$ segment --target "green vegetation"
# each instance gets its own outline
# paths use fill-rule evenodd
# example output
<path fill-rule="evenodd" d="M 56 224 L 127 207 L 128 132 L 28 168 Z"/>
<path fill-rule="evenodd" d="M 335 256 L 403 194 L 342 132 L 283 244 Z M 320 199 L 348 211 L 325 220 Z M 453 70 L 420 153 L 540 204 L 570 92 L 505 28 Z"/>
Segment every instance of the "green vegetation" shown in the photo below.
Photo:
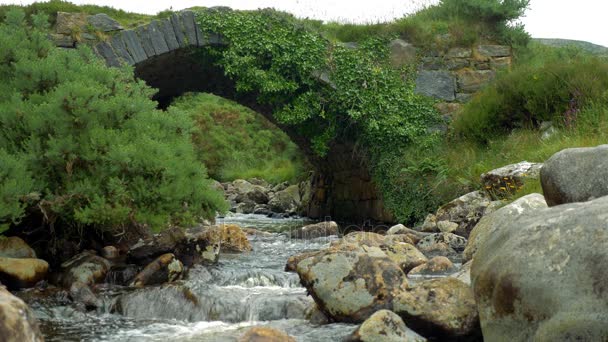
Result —
<path fill-rule="evenodd" d="M 46 36 L 48 21 L 45 15 L 35 15 L 30 19 L 36 29 L 25 27 L 23 10 L 8 11 L 6 21 L 0 25 L 0 74 L 3 81 L 0 85 L 0 148 L 0 225 L 4 228 L 16 224 L 27 215 L 38 215 L 57 230 L 82 231 L 86 228 L 115 233 L 137 227 L 163 228 L 171 224 L 189 224 L 203 217 L 213 217 L 216 211 L 225 209 L 225 203 L 220 194 L 211 189 L 203 165 L 197 161 L 191 141 L 193 126 L 186 113 L 176 110 L 164 112 L 155 109 L 156 103 L 150 100 L 153 90 L 134 78 L 130 68 L 108 68 L 89 49 L 67 50 L 54 48 Z"/>
<path fill-rule="evenodd" d="M 289 138 L 286 134 L 276 127 L 261 115 L 232 101 L 209 94 L 187 94 L 177 99 L 171 106 L 188 113 L 195 123 L 197 127 L 193 134 L 193 139 L 199 159 L 206 165 L 210 176 L 221 181 L 230 181 L 236 179 L 260 178 L 273 183 L 277 183 L 285 181 L 294 182 L 301 180 L 306 176 L 307 165 L 305 160 L 298 148 Z"/>
<path fill-rule="evenodd" d="M 159 13 L 155 16 L 128 12 L 108 6 L 88 5 L 90 4 L 77 5 L 67 1 L 61 0 L 52 0 L 45 2 L 36 2 L 26 6 L 10 5 L 0 5 L 0 18 L 5 18 L 6 14 L 12 9 L 21 9 L 26 13 L 26 17 L 30 19 L 33 14 L 46 14 L 52 27 L 55 23 L 58 12 L 85 13 L 92 15 L 101 13 L 105 13 L 122 24 L 125 28 L 135 27 L 147 23 L 156 18 L 163 18 L 169 15 L 172 11 L 164 11 Z"/>
<path fill-rule="evenodd" d="M 398 36 L 407 40 L 419 47 L 430 49 L 443 49 L 455 46 L 469 46 L 475 43 L 490 42 L 519 46 L 523 46 L 527 44 L 529 36 L 521 26 L 511 24 L 514 20 L 521 16 L 529 4 L 529 0 L 442 0 L 436 5 L 428 6 L 415 13 L 388 23 L 379 23 L 364 25 L 332 23 L 324 25 L 317 24 L 328 37 L 344 42 L 361 41 L 371 37 L 386 36 Z"/>

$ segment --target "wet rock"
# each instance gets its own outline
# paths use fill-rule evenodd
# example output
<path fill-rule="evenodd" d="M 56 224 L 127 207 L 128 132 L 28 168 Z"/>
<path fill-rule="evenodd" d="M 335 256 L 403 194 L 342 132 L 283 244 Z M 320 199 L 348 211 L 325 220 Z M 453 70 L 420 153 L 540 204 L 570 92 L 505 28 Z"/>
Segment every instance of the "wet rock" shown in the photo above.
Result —
<path fill-rule="evenodd" d="M 412 342 L 410 341 L 421 342 L 426 341 L 427 340 L 409 329 L 398 315 L 391 311 L 387 310 L 379 310 L 361 324 L 357 329 L 346 341 L 353 342 Z"/>
<path fill-rule="evenodd" d="M 545 164 L 541 170 L 541 182 L 544 195 L 549 206 L 553 206 L 561 204 L 577 202 L 582 202 L 608 195 L 608 144 L 590 148 L 573 148 L 563 150 L 553 155 Z"/>
<path fill-rule="evenodd" d="M 221 248 L 221 244 L 220 241 L 210 241 L 208 231 L 214 229 L 215 226 L 206 226 L 188 230 L 185 233 L 185 240 L 178 243 L 173 253 L 186 267 L 190 267 L 194 265 L 210 265 L 218 262 Z"/>
<path fill-rule="evenodd" d="M 117 285 L 126 286 L 131 283 L 134 278 L 138 274 L 141 267 L 133 264 L 114 264 L 108 272 L 104 281 L 104 283 L 113 285 Z"/>
<path fill-rule="evenodd" d="M 235 207 L 234 208 L 234 212 L 236 213 L 245 214 L 249 214 L 254 213 L 255 208 L 256 204 L 254 202 L 250 201 L 251 202 L 243 202 L 237 203 Z"/>
<path fill-rule="evenodd" d="M 413 275 L 431 275 L 444 274 L 454 270 L 455 268 L 454 264 L 446 257 L 442 256 L 436 256 L 431 259 L 426 263 L 420 265 L 412 269 L 408 274 L 408 276 Z"/>
<path fill-rule="evenodd" d="M 485 173 L 481 175 L 481 181 L 487 192 L 491 193 L 496 198 L 506 198 L 514 193 L 523 186 L 526 181 L 533 180 L 538 180 L 540 177 L 540 171 L 543 165 L 542 163 L 532 163 L 525 161 L 518 163 L 505 166 Z"/>
<path fill-rule="evenodd" d="M 433 218 L 429 218 L 429 221 L 441 222 L 442 221 L 447 221 L 455 223 L 460 227 L 453 232 L 456 234 L 464 237 L 468 237 L 469 233 L 485 213 L 487 207 L 491 204 L 491 200 L 486 194 L 479 191 L 475 191 L 464 195 L 439 208 Z M 432 222 L 427 223 L 432 227 Z"/>
<path fill-rule="evenodd" d="M 259 204 L 254 206 L 253 214 L 266 215 L 268 215 L 272 213 L 269 208 L 268 205 L 264 204 Z"/>
<path fill-rule="evenodd" d="M 608 341 L 608 286 L 608 223 L 606 216 L 608 209 L 608 196 L 583 203 L 574 203 L 531 211 L 502 222 L 495 231 L 478 249 L 473 260 L 471 276 L 485 340 L 499 340 L 524 341 L 530 340 L 543 341 Z"/>
<path fill-rule="evenodd" d="M 94 252 L 86 251 L 75 256 L 71 259 L 61 264 L 61 271 L 59 277 L 58 283 L 66 288 L 70 288 L 74 282 L 79 282 L 88 285 L 92 285 L 100 282 L 104 280 L 111 265 L 109 261 L 97 255 Z"/>
<path fill-rule="evenodd" d="M 547 208 L 547 205 L 543 196 L 539 194 L 531 194 L 526 196 L 522 197 L 490 214 L 483 217 L 471 232 L 465 249 L 463 253 L 463 262 L 471 260 L 480 246 L 491 236 L 496 232 L 496 229 L 505 222 L 525 213 L 532 212 L 538 209 Z"/>
<path fill-rule="evenodd" d="M 150 285 L 161 284 L 169 282 L 174 282 L 182 277 L 184 270 L 183 264 L 170 252 L 159 257 L 154 261 L 148 265 L 139 273 L 135 277 L 130 285 L 136 287 L 142 287 L 145 285 Z"/>
<path fill-rule="evenodd" d="M 328 221 L 315 224 L 307 225 L 303 227 L 289 231 L 292 238 L 309 239 L 331 236 L 332 235 L 338 235 L 339 231 L 339 228 L 337 223 L 333 221 Z"/>
<path fill-rule="evenodd" d="M 0 285 L 0 339 L 4 342 L 21 342 L 25 341 L 32 342 L 41 342 L 45 339 L 40 332 L 35 316 L 26 304 L 20 299 L 14 296 Z"/>
<path fill-rule="evenodd" d="M 0 282 L 13 290 L 23 288 L 31 287 L 45 278 L 48 272 L 49 266 L 47 262 L 41 259 L 25 258 L 20 259 L 0 257 Z"/>
<path fill-rule="evenodd" d="M 115 259 L 119 258 L 120 254 L 120 252 L 117 247 L 111 246 L 104 246 L 106 247 L 102 248 L 101 253 L 100 253 L 103 258 L 110 259 Z"/>
<path fill-rule="evenodd" d="M 222 224 L 222 225 L 207 227 L 201 234 L 201 238 L 205 239 L 210 245 L 221 245 L 221 252 L 230 253 L 240 253 L 252 251 L 252 248 L 247 236 L 243 231 L 240 226 L 233 224 Z"/>
<path fill-rule="evenodd" d="M 69 294 L 71 298 L 77 305 L 81 305 L 85 310 L 92 310 L 97 308 L 101 306 L 101 302 L 93 292 L 88 285 L 78 281 L 71 285 L 69 290 Z"/>
<path fill-rule="evenodd" d="M 24 258 L 33 259 L 37 258 L 35 251 L 23 240 L 21 238 L 14 236 L 10 237 L 6 237 L 0 236 L 0 257 L 13 258 Z"/>
<path fill-rule="evenodd" d="M 299 185 L 291 185 L 284 190 L 276 192 L 270 199 L 268 203 L 270 210 L 277 213 L 297 213 L 301 203 L 301 200 L 299 192 Z"/>
<path fill-rule="evenodd" d="M 400 293 L 395 297 L 393 311 L 403 318 L 409 327 L 423 336 L 435 338 L 439 340 L 458 339 L 464 340 L 467 338 L 480 337 L 479 319 L 472 290 L 469 286 L 454 278 L 449 277 L 422 281 L 414 287 Z"/>
<path fill-rule="evenodd" d="M 178 245 L 186 240 L 186 234 L 182 228 L 173 227 L 164 230 L 158 234 L 146 239 L 141 239 L 128 250 L 128 260 L 139 265 L 147 265 L 161 255 L 174 252 Z"/>
<path fill-rule="evenodd" d="M 145 319 L 171 319 L 187 321 L 203 320 L 200 314 L 202 308 L 198 297 L 188 287 L 180 285 L 167 285 L 159 287 L 147 287 L 123 294 L 117 297 L 114 311 L 125 316 L 129 317 Z"/>
<path fill-rule="evenodd" d="M 422 251 L 431 250 L 433 246 L 441 243 L 445 244 L 449 247 L 457 252 L 462 252 L 465 248 L 467 243 L 467 239 L 452 233 L 435 233 L 430 235 L 429 235 L 419 241 L 416 247 L 417 247 Z"/>
<path fill-rule="evenodd" d="M 297 266 L 297 271 L 303 286 L 305 286 L 323 312 L 334 320 L 345 322 L 362 322 L 378 310 L 390 308 L 395 295 L 407 287 L 407 281 L 405 275 L 399 267 L 381 251 L 377 250 L 364 253 L 340 251 L 324 255 L 315 256 L 302 260 Z"/>
<path fill-rule="evenodd" d="M 292 337 L 281 331 L 273 328 L 267 327 L 252 327 L 244 334 L 239 338 L 238 342 L 295 342 L 296 340 Z"/>

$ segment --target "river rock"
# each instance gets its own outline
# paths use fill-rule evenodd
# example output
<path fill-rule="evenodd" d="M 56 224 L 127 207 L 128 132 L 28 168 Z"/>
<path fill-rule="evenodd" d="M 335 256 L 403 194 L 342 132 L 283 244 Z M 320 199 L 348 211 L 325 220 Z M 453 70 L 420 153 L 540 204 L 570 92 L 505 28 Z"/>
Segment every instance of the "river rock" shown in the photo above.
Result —
<path fill-rule="evenodd" d="M 346 341 L 353 342 L 422 342 L 427 340 L 409 329 L 398 315 L 391 311 L 387 310 L 379 310 L 361 324 L 357 329 Z"/>
<path fill-rule="evenodd" d="M 449 276 L 457 279 L 470 286 L 471 284 L 471 269 L 472 261 L 469 261 L 464 264 L 461 267 L 459 271 L 455 273 Z"/>
<path fill-rule="evenodd" d="M 100 253 L 103 258 L 110 259 L 116 259 L 120 257 L 120 251 L 114 246 L 106 246 L 102 248 L 101 253 Z"/>
<path fill-rule="evenodd" d="M 420 249 L 423 253 L 426 251 L 431 251 L 436 245 L 441 244 L 445 244 L 453 250 L 457 252 L 462 252 L 465 248 L 467 243 L 467 239 L 455 234 L 449 233 L 435 233 L 427 236 L 419 241 L 416 247 Z"/>
<path fill-rule="evenodd" d="M 184 271 L 184 267 L 180 260 L 176 259 L 175 255 L 168 253 L 159 257 L 154 261 L 148 265 L 139 273 L 135 277 L 130 285 L 134 287 L 142 287 L 145 285 L 150 285 L 161 284 L 178 280 L 182 275 Z"/>
<path fill-rule="evenodd" d="M 453 231 L 456 234 L 466 238 L 472 229 L 485 213 L 487 207 L 491 204 L 491 200 L 486 194 L 479 191 L 475 191 L 464 195 L 439 208 L 434 216 L 428 219 L 435 222 L 448 221 L 458 224 L 459 227 Z M 432 222 L 427 224 L 432 226 Z"/>
<path fill-rule="evenodd" d="M 75 256 L 71 259 L 61 264 L 61 274 L 60 272 L 58 283 L 66 288 L 70 288 L 74 282 L 80 282 L 87 285 L 92 285 L 103 281 L 111 266 L 110 262 L 90 251 L 85 251 Z"/>
<path fill-rule="evenodd" d="M 382 309 L 390 309 L 394 296 L 408 286 L 405 274 L 383 251 L 377 250 L 364 253 L 339 251 L 331 254 L 315 256 L 302 260 L 297 266 L 297 272 L 300 277 L 301 282 L 312 296 L 319 307 L 326 315 L 336 321 L 356 323 L 362 322 L 375 312 Z"/>
<path fill-rule="evenodd" d="M 297 342 L 294 338 L 279 330 L 273 328 L 267 327 L 252 327 L 244 334 L 237 340 L 240 342 Z"/>
<path fill-rule="evenodd" d="M 245 201 L 247 202 L 242 202 L 235 204 L 237 205 L 233 208 L 235 213 L 244 214 L 250 214 L 254 213 L 256 205 L 255 202 L 251 201 Z"/>
<path fill-rule="evenodd" d="M 538 209 L 547 208 L 547 205 L 543 196 L 539 194 L 531 194 L 526 196 L 522 197 L 490 214 L 483 217 L 471 232 L 465 249 L 463 253 L 463 262 L 471 260 L 480 246 L 491 236 L 495 233 L 499 226 L 517 216 L 525 213 L 532 212 Z"/>
<path fill-rule="evenodd" d="M 289 231 L 292 238 L 299 238 L 310 239 L 329 236 L 334 235 L 338 235 L 339 231 L 339 228 L 337 223 L 333 221 L 326 221 L 315 224 L 307 225 L 303 227 Z"/>
<path fill-rule="evenodd" d="M 21 238 L 14 236 L 10 237 L 6 237 L 0 236 L 0 257 L 13 258 L 24 258 L 33 259 L 37 258 L 35 251 L 23 240 Z"/>
<path fill-rule="evenodd" d="M 462 339 L 480 337 L 479 318 L 472 290 L 469 286 L 454 278 L 449 277 L 422 281 L 412 288 L 398 294 L 394 299 L 393 311 L 403 318 L 409 327 L 425 337 L 433 337 L 440 340 Z"/>
<path fill-rule="evenodd" d="M 4 342 L 43 342 L 44 338 L 41 333 L 37 322 L 35 316 L 26 304 L 20 299 L 16 297 L 9 292 L 2 286 L 0 286 L 0 339 Z"/>
<path fill-rule="evenodd" d="M 245 233 L 241 228 L 241 227 L 235 224 L 220 224 L 222 225 L 206 227 L 201 236 L 203 238 L 211 245 L 215 245 L 219 244 L 221 252 L 226 253 L 242 253 L 252 251 L 252 247 Z"/>
<path fill-rule="evenodd" d="M 427 262 L 420 265 L 412 269 L 408 274 L 408 276 L 413 275 L 431 275 L 444 274 L 454 270 L 454 265 L 447 257 L 441 256 L 436 256 L 431 259 Z"/>
<path fill-rule="evenodd" d="M 81 305 L 83 309 L 88 310 L 96 309 L 102 305 L 102 303 L 93 292 L 89 286 L 81 282 L 77 281 L 72 284 L 69 290 L 69 294 L 71 298 L 77 305 Z"/>
<path fill-rule="evenodd" d="M 45 278 L 48 272 L 49 266 L 47 262 L 41 259 L 27 258 L 12 258 L 0 257 L 0 281 L 11 289 L 16 289 L 32 287 L 37 283 Z"/>
<path fill-rule="evenodd" d="M 298 185 L 291 185 L 284 190 L 276 192 L 270 199 L 268 203 L 270 210 L 276 213 L 297 213 L 301 202 Z"/>
<path fill-rule="evenodd" d="M 424 264 L 428 261 L 427 257 L 414 246 L 408 243 L 397 242 L 386 246 L 381 248 L 387 255 L 393 261 L 406 273 L 420 265 Z"/>
<path fill-rule="evenodd" d="M 541 171 L 541 182 L 544 195 L 549 206 L 553 206 L 566 203 L 582 202 L 608 195 L 608 145 L 600 145 L 600 146 L 589 148 L 573 148 L 560 151 L 547 160 Z"/>
<path fill-rule="evenodd" d="M 164 230 L 153 236 L 145 239 L 141 239 L 129 249 L 127 256 L 129 261 L 141 265 L 147 265 L 161 255 L 174 252 L 178 245 L 182 243 L 186 240 L 186 232 L 182 229 L 177 227 L 173 227 Z"/>
<path fill-rule="evenodd" d="M 474 258 L 471 271 L 472 282 L 479 311 L 484 338 L 489 341 L 498 340 L 521 341 L 604 341 L 608 340 L 608 269 L 608 196 L 583 203 L 574 203 L 536 210 L 503 221 L 486 241 L 480 245 Z"/>
<path fill-rule="evenodd" d="M 481 184 L 485 187 L 486 191 L 499 198 L 504 198 L 514 193 L 523 186 L 526 181 L 533 180 L 538 180 L 540 177 L 540 171 L 543 165 L 542 163 L 532 163 L 525 161 L 519 163 L 509 165 L 496 169 L 492 170 L 481 175 Z"/>

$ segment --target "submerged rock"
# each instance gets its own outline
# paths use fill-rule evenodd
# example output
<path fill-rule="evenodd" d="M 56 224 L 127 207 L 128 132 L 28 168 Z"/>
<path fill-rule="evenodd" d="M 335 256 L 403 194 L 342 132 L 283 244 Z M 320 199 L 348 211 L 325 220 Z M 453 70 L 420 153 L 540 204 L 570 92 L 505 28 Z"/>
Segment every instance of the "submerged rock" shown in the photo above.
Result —
<path fill-rule="evenodd" d="M 407 281 L 404 273 L 385 253 L 377 249 L 366 253 L 343 251 L 338 251 L 324 255 L 318 255 L 302 260 L 297 266 L 297 272 L 300 277 L 301 282 L 312 296 L 319 307 L 325 314 L 337 321 L 361 323 L 378 310 L 390 308 L 395 295 L 407 287 Z"/>
<path fill-rule="evenodd" d="M 41 259 L 23 258 L 22 259 L 12 258 L 0 257 L 0 281 L 11 289 L 16 289 L 32 287 L 37 283 L 45 278 L 49 270 L 49 266 L 47 262 Z"/>
<path fill-rule="evenodd" d="M 423 342 L 427 340 L 409 329 L 398 315 L 391 311 L 387 310 L 379 310 L 361 324 L 357 329 L 347 340 L 350 342 Z"/>
<path fill-rule="evenodd" d="M 101 302 L 93 292 L 89 286 L 81 282 L 77 281 L 71 285 L 69 290 L 69 294 L 72 299 L 77 305 L 81 305 L 85 309 L 95 309 L 101 306 Z"/>
<path fill-rule="evenodd" d="M 484 243 L 480 245 L 474 257 L 471 272 L 472 282 L 479 311 L 484 338 L 489 341 L 499 340 L 522 341 L 608 341 L 608 272 L 608 196 L 584 203 L 574 203 L 536 210 L 502 221 Z"/>
<path fill-rule="evenodd" d="M 328 221 L 304 226 L 300 228 L 289 231 L 292 238 L 299 238 L 310 239 L 335 235 L 339 234 L 339 228 L 337 223 L 333 221 Z"/>
<path fill-rule="evenodd" d="M 407 325 L 415 331 L 426 337 L 433 337 L 439 340 L 472 338 L 480 336 L 479 319 L 473 293 L 470 287 L 457 279 L 450 277 L 423 281 L 415 286 L 399 293 L 394 300 L 393 311 L 403 318 Z"/>
<path fill-rule="evenodd" d="M 34 315 L 27 305 L 20 299 L 14 296 L 0 285 L 0 339 L 4 342 L 41 342 L 45 340 L 40 332 L 38 324 Z"/>
<path fill-rule="evenodd" d="M 175 281 L 181 278 L 184 271 L 184 267 L 180 260 L 176 259 L 175 255 L 169 253 L 160 256 L 154 261 L 148 265 L 139 273 L 135 277 L 130 286 L 138 287 L 142 287 L 145 285 L 161 284 Z"/>
<path fill-rule="evenodd" d="M 273 328 L 267 327 L 252 327 L 244 334 L 237 340 L 240 342 L 297 342 L 294 338 L 279 330 Z"/>

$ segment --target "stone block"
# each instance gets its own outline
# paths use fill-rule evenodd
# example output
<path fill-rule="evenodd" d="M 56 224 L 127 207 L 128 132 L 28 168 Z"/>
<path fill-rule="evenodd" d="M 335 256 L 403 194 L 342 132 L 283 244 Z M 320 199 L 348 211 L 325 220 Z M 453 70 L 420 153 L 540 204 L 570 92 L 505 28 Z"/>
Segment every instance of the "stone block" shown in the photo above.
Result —
<path fill-rule="evenodd" d="M 447 71 L 431 71 L 423 70 L 420 71 L 416 80 L 416 93 L 440 99 L 446 101 L 455 101 L 456 83 L 454 77 Z"/>
<path fill-rule="evenodd" d="M 481 56 L 488 57 L 502 57 L 511 56 L 511 48 L 510 46 L 500 45 L 480 45 L 477 50 Z"/>
<path fill-rule="evenodd" d="M 389 57 L 391 65 L 396 68 L 399 68 L 405 65 L 412 64 L 416 62 L 417 58 L 417 51 L 415 47 L 411 44 L 401 39 L 396 39 L 391 41 L 389 45 L 390 53 Z"/>
<path fill-rule="evenodd" d="M 478 91 L 485 85 L 495 78 L 495 71 L 489 70 L 464 70 L 466 71 L 459 72 L 457 76 L 458 88 L 458 92 L 469 93 L 473 93 Z"/>

